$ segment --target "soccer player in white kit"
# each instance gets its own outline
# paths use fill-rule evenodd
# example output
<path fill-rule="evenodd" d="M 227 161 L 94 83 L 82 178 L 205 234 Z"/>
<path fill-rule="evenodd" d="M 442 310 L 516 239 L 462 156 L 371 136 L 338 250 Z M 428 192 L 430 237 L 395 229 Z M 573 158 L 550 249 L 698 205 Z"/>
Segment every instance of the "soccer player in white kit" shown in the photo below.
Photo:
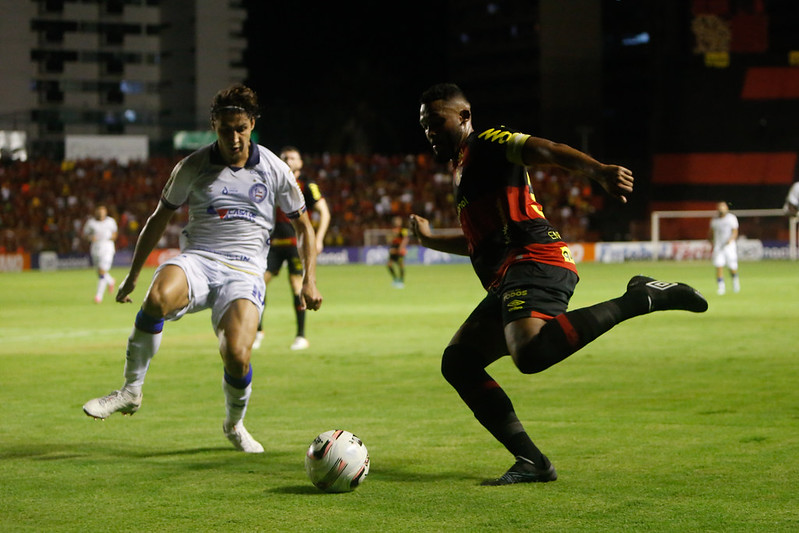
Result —
<path fill-rule="evenodd" d="M 795 182 L 791 187 L 785 201 L 783 208 L 785 212 L 788 216 L 795 217 L 799 212 L 799 182 Z"/>
<path fill-rule="evenodd" d="M 711 240 L 713 244 L 712 261 L 716 269 L 717 282 L 718 286 L 717 292 L 720 296 L 726 293 L 726 287 L 724 277 L 724 266 L 729 269 L 732 279 L 734 292 L 740 292 L 740 282 L 738 274 L 737 238 L 739 225 L 737 217 L 729 211 L 729 205 L 725 202 L 718 202 L 717 207 L 717 216 L 712 219 L 710 224 Z"/>
<path fill-rule="evenodd" d="M 178 206 L 188 204 L 189 220 L 181 235 L 181 254 L 160 266 L 156 271 L 128 341 L 123 387 L 105 396 L 91 400 L 83 406 L 84 413 L 96 419 L 103 419 L 116 412 L 132 415 L 139 409 L 142 399 L 142 387 L 149 364 L 160 344 L 164 320 L 177 320 L 185 314 L 211 308 L 211 323 L 217 335 L 224 368 L 222 385 L 227 409 L 222 431 L 238 450 L 250 453 L 263 453 L 263 447 L 246 430 L 243 423 L 252 388 L 251 348 L 263 308 L 264 279 L 270 232 L 274 226 L 275 207 L 279 206 L 290 218 L 302 247 L 304 263 L 302 290 L 303 305 L 316 311 L 323 301 L 315 282 L 316 254 L 314 231 L 299 187 L 288 166 L 269 150 L 254 143 L 250 138 L 258 113 L 257 96 L 249 88 L 238 84 L 216 93 L 211 110 L 211 124 L 217 136 L 217 141 L 191 154 L 176 165 L 162 193 L 161 200 L 139 235 L 129 273 L 120 285 L 116 298 L 117 302 L 128 302 L 146 258 L 157 244 Z"/>
<path fill-rule="evenodd" d="M 106 289 L 110 292 L 114 291 L 115 280 L 109 273 L 115 254 L 115 242 L 118 232 L 118 227 L 116 222 L 113 218 L 108 216 L 107 207 L 99 204 L 95 209 L 94 218 L 89 219 L 83 227 L 83 236 L 91 242 L 90 251 L 93 265 L 96 267 L 99 278 L 94 299 L 95 303 L 101 303 Z"/>

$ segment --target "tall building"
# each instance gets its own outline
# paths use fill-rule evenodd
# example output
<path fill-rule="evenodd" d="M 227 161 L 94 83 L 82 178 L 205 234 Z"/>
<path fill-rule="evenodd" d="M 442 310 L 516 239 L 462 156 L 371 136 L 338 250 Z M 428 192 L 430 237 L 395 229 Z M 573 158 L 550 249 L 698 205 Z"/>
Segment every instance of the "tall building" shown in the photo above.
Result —
<path fill-rule="evenodd" d="M 129 134 L 146 135 L 154 146 L 169 144 L 174 130 L 208 129 L 208 104 L 216 91 L 227 84 L 245 80 L 246 70 L 242 58 L 246 43 L 241 31 L 247 14 L 239 1 L 197 0 L 0 0 L 0 130 L 25 130 L 33 151 L 57 152 L 68 134 Z"/>

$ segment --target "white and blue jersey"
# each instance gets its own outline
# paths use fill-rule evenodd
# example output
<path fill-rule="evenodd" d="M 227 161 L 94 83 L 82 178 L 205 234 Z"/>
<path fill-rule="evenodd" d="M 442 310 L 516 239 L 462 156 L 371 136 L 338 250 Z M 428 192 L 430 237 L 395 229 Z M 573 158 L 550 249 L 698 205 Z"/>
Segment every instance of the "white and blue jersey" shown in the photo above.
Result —
<path fill-rule="evenodd" d="M 304 197 L 288 165 L 268 149 L 251 142 L 249 159 L 243 168 L 229 166 L 223 161 L 216 143 L 203 147 L 177 163 L 163 191 L 161 201 L 169 208 L 176 209 L 184 204 L 188 205 L 189 220 L 181 236 L 181 252 L 195 253 L 225 264 L 232 268 L 259 275 L 265 271 L 270 236 L 275 224 L 275 207 L 279 206 L 290 218 L 297 218 L 305 209 Z"/>

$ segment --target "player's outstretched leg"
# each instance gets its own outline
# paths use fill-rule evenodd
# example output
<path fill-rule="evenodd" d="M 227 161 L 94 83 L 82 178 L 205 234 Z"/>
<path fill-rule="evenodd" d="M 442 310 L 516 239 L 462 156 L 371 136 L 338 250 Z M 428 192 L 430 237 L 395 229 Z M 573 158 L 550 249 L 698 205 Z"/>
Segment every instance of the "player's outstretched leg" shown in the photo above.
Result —
<path fill-rule="evenodd" d="M 667 310 L 682 310 L 700 313 L 708 310 L 708 304 L 705 298 L 694 288 L 686 284 L 678 282 L 666 282 L 642 275 L 637 275 L 630 279 L 627 286 L 627 292 L 631 295 L 635 293 L 645 293 L 648 298 L 649 305 L 648 312 Z"/>
<path fill-rule="evenodd" d="M 587 307 L 567 312 L 557 316 L 541 328 L 540 332 L 513 354 L 514 361 L 521 372 L 529 374 L 540 372 L 561 361 L 608 331 L 616 325 L 628 319 L 655 311 L 674 310 L 683 310 L 695 312 L 703 312 L 707 310 L 708 304 L 704 297 L 697 291 L 684 283 L 659 281 L 649 277 L 639 275 L 633 277 L 628 283 L 626 292 L 620 297 Z"/>
<path fill-rule="evenodd" d="M 517 455 L 515 464 L 504 474 L 500 478 L 483 481 L 480 485 L 487 486 L 496 486 L 523 483 L 542 482 L 548 482 L 557 480 L 557 474 L 554 467 L 545 456 L 543 456 L 549 466 L 546 468 L 538 468 L 532 461 Z"/>

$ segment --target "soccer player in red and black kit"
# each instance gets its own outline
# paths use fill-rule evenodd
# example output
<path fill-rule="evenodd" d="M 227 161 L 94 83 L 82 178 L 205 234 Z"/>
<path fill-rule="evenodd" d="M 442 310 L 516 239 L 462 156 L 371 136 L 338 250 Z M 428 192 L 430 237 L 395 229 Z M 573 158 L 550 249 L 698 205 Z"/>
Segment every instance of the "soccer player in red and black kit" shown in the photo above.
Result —
<path fill-rule="evenodd" d="M 583 153 L 565 145 L 519 133 L 503 126 L 473 131 L 470 103 L 460 89 L 454 84 L 438 84 L 426 90 L 421 97 L 420 124 L 439 162 L 452 161 L 456 206 L 464 235 L 436 235 L 425 218 L 411 214 L 411 227 L 423 246 L 445 252 L 470 256 L 472 265 L 487 293 L 454 336 L 442 356 L 442 373 L 481 423 L 516 459 L 512 467 L 499 478 L 483 481 L 484 486 L 553 481 L 558 478 L 552 463 L 534 444 L 520 422 L 506 393 L 485 370 L 488 365 L 509 353 L 520 372 L 527 374 L 541 372 L 572 354 L 624 320 L 654 311 L 678 309 L 704 313 L 708 303 L 698 291 L 682 283 L 661 282 L 645 276 L 632 277 L 623 296 L 588 307 L 566 312 L 568 304 L 578 280 L 575 264 L 565 242 L 545 217 L 540 204 L 536 200 L 526 168 L 533 165 L 555 165 L 597 181 L 610 195 L 624 202 L 633 189 L 633 173 L 624 167 L 603 164 Z"/>
<path fill-rule="evenodd" d="M 272 278 L 278 275 L 284 262 L 287 264 L 289 284 L 293 294 L 297 328 L 295 339 L 289 347 L 293 350 L 305 350 L 311 345 L 305 336 L 305 309 L 301 297 L 303 273 L 303 265 L 298 251 L 296 234 L 288 217 L 277 207 L 274 228 L 271 234 L 271 245 L 267 259 L 267 266 L 264 277 L 267 287 Z M 329 208 L 317 184 L 311 181 L 302 173 L 303 163 L 302 157 L 298 149 L 292 146 L 286 146 L 281 150 L 280 158 L 287 163 L 303 193 L 308 211 L 316 211 L 319 215 L 319 222 L 316 232 L 315 248 L 318 254 L 322 252 L 324 245 L 324 239 L 330 220 Z M 259 348 L 263 339 L 263 312 L 252 349 Z"/>
<path fill-rule="evenodd" d="M 408 230 L 403 226 L 401 217 L 398 216 L 393 218 L 392 237 L 389 246 L 389 257 L 387 263 L 387 267 L 392 277 L 393 286 L 397 288 L 404 288 L 405 270 L 405 265 L 404 261 L 407 251 L 407 247 L 409 239 Z"/>

